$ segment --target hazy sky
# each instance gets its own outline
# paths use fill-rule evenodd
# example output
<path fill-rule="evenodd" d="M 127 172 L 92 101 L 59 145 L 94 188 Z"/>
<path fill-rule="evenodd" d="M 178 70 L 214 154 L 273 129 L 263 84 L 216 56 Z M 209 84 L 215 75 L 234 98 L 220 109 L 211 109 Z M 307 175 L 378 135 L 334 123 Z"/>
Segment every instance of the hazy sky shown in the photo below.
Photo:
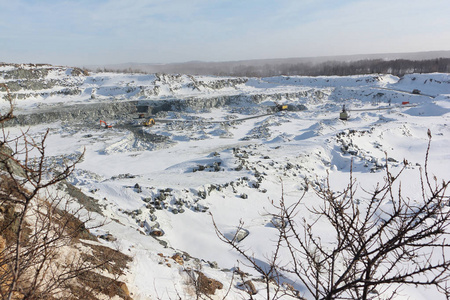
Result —
<path fill-rule="evenodd" d="M 86 65 L 134 62 L 158 63 L 181 62 L 196 60 L 207 61 L 224 61 L 269 58 L 303 57 L 336 55 L 450 50 L 450 0 L 221 0 L 14 0 L 0 0 L 0 62 L 27 62 L 82 66 Z"/>

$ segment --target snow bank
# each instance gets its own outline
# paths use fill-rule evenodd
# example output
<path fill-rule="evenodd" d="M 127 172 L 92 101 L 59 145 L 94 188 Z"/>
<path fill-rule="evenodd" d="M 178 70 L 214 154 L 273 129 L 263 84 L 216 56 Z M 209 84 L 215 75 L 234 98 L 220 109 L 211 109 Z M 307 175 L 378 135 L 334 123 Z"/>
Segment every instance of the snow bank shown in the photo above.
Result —
<path fill-rule="evenodd" d="M 411 92 L 415 89 L 419 89 L 422 94 L 426 94 L 434 96 L 441 94 L 445 94 L 450 95 L 450 74 L 446 73 L 432 73 L 430 74 L 412 74 L 404 75 L 397 83 L 389 85 L 392 88 Z"/>

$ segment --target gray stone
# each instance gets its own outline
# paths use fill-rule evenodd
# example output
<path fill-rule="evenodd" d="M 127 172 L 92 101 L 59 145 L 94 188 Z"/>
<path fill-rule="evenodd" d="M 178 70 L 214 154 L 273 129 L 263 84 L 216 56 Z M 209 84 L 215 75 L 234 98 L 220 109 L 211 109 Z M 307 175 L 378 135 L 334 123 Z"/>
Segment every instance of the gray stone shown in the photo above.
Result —
<path fill-rule="evenodd" d="M 241 228 L 239 228 L 234 237 L 233 241 L 237 242 L 241 242 L 244 239 L 249 235 L 249 231 L 245 229 Z"/>

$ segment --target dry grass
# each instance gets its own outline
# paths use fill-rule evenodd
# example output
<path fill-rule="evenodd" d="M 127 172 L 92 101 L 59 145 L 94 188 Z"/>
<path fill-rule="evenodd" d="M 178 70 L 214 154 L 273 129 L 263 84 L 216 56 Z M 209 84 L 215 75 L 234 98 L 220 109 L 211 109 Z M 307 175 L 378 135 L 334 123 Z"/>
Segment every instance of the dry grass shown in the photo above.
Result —
<path fill-rule="evenodd" d="M 90 247 L 93 250 L 92 255 L 90 254 L 83 253 L 83 259 L 89 262 L 94 265 L 98 265 L 100 269 L 104 270 L 111 274 L 119 276 L 123 274 L 123 270 L 127 268 L 127 264 L 132 261 L 132 258 L 114 249 L 104 246 L 99 245 L 95 245 L 83 243 L 83 245 Z"/>
<path fill-rule="evenodd" d="M 98 299 L 98 294 L 104 295 L 110 298 L 117 296 L 123 299 L 131 300 L 126 286 L 124 283 L 114 279 L 109 278 L 92 271 L 87 271 L 89 272 L 85 272 L 78 277 L 78 283 L 73 285 L 69 287 L 72 292 L 74 299 L 79 299 L 94 300 Z"/>

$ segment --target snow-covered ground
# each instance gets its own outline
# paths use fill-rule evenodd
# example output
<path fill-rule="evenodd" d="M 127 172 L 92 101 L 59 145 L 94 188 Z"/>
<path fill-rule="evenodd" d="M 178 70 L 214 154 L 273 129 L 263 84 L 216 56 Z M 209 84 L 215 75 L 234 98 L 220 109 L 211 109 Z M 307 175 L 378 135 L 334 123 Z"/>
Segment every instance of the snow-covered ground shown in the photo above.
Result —
<path fill-rule="evenodd" d="M 351 166 L 360 186 L 369 190 L 383 180 L 385 163 L 394 173 L 401 168 L 404 158 L 409 164 L 402 177 L 402 189 L 408 197 L 420 196 L 419 167 L 424 165 L 428 128 L 433 135 L 429 164 L 430 173 L 441 179 L 450 179 L 450 74 L 413 74 L 400 78 L 388 75 L 374 75 L 339 77 L 315 77 L 227 78 L 200 76 L 97 73 L 73 76 L 72 69 L 50 68 L 45 80 L 53 83 L 36 90 L 24 84 L 11 93 L 21 99 L 15 100 L 15 109 L 20 114 L 35 113 L 44 107 L 54 109 L 62 104 L 105 103 L 135 100 L 170 101 L 174 99 L 204 101 L 221 97 L 235 97 L 225 105 L 193 107 L 186 111 L 170 110 L 159 113 L 155 127 L 142 127 L 140 135 L 126 126 L 126 120 L 107 120 L 115 125 L 108 130 L 76 121 L 62 121 L 31 126 L 30 132 L 37 136 L 49 128 L 47 153 L 55 163 L 61 162 L 62 156 L 86 151 L 70 181 L 88 195 L 94 197 L 102 207 L 107 224 L 95 231 L 96 235 L 111 233 L 118 240 L 104 243 L 134 257 L 125 279 L 134 299 L 176 299 L 178 294 L 184 298 L 194 297 L 184 268 L 196 268 L 225 285 L 214 297 L 222 299 L 231 285 L 227 299 L 241 299 L 246 293 L 239 289 L 237 279 L 232 282 L 233 268 L 238 267 L 257 276 L 254 271 L 239 262 L 242 258 L 216 236 L 211 215 L 222 232 L 232 237 L 241 220 L 249 234 L 241 243 L 262 261 L 273 252 L 277 231 L 271 224 L 270 212 L 275 212 L 273 204 L 283 197 L 288 204 L 298 200 L 304 192 L 306 179 L 314 185 L 322 184 L 328 173 L 332 187 L 340 190 L 348 184 Z M 402 291 L 404 298 L 429 299 L 436 291 L 405 287 Z M 319 198 L 309 188 L 299 215 L 308 219 L 307 207 L 316 204 Z M 266 114 L 277 103 L 306 106 L 306 110 L 290 110 Z M 11 66 L 0 67 L 0 82 L 9 83 L 17 80 L 6 76 Z M 339 120 L 339 112 L 344 104 L 352 111 L 348 121 Z M 286 275 L 288 281 L 306 297 L 310 297 L 300 283 Z M 176 253 L 183 253 L 185 264 L 180 266 L 171 257 Z M 141 138 L 151 134 L 166 138 L 155 140 Z M 19 132 L 20 126 L 7 128 L 13 134 Z M 262 291 L 253 298 L 264 299 Z M 421 94 L 412 94 L 413 89 L 419 89 Z M 415 106 L 404 106 L 401 102 L 408 102 Z M 239 120 L 250 116 L 261 116 L 256 118 Z M 255 282 L 257 288 L 262 288 L 262 283 Z"/>

